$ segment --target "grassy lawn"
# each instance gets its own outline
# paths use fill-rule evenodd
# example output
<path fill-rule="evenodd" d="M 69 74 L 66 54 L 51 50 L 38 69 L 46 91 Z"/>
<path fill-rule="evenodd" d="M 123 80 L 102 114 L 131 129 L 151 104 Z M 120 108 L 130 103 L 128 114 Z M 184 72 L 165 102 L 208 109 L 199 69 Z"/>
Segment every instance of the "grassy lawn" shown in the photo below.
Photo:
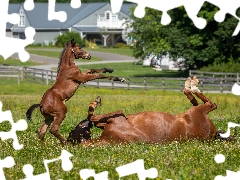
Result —
<path fill-rule="evenodd" d="M 43 56 L 51 57 L 55 58 L 59 58 L 61 53 L 62 49 L 59 49 L 59 51 L 57 50 L 58 51 L 52 50 L 54 51 L 48 50 L 46 52 L 46 49 L 39 49 L 31 50 L 33 49 L 29 50 L 28 48 L 27 52 L 29 52 L 29 53 L 38 55 Z M 91 57 L 91 61 L 100 61 L 103 59 L 93 56 Z M 79 59 L 74 60 L 77 61 L 84 62 L 87 60 Z"/>
<path fill-rule="evenodd" d="M 132 63 L 126 62 L 124 63 L 113 63 L 101 64 L 87 65 L 83 65 L 79 66 L 80 69 L 84 71 L 91 68 L 99 69 L 104 68 L 109 68 L 114 69 L 114 72 L 111 74 L 115 76 L 130 77 L 188 77 L 188 71 L 173 71 L 167 70 L 159 71 L 155 71 L 150 67 L 148 67 L 140 65 L 135 65 Z"/>
<path fill-rule="evenodd" d="M 44 55 L 48 56 L 49 55 L 51 57 L 59 57 L 59 54 L 55 53 L 57 52 L 61 52 L 63 48 L 49 47 L 30 47 L 25 49 L 27 50 L 25 51 L 32 52 L 30 53 L 46 56 Z M 85 51 L 94 51 L 108 53 L 118 54 L 122 55 L 131 56 L 131 57 L 133 56 L 132 51 L 133 50 L 129 49 L 123 48 L 125 49 L 117 48 L 102 48 L 96 49 L 86 48 L 87 47 L 83 48 Z M 51 51 L 51 53 L 49 54 L 45 51 Z M 43 51 L 45 52 L 40 52 Z"/>
<path fill-rule="evenodd" d="M 87 51 L 95 51 L 109 53 L 124 55 L 133 57 L 133 54 L 131 49 L 127 49 L 115 48 L 101 48 L 97 49 L 83 48 Z"/>
<path fill-rule="evenodd" d="M 35 132 L 43 122 L 43 118 L 38 110 L 34 110 L 32 117 L 32 121 L 28 121 L 28 130 L 17 132 L 20 143 L 25 145 L 23 149 L 15 151 L 12 146 L 12 140 L 0 141 L 0 160 L 8 156 L 12 156 L 15 160 L 16 165 L 11 168 L 4 168 L 6 179 L 8 180 L 25 178 L 22 169 L 23 165 L 30 164 L 33 166 L 35 175 L 46 172 L 43 163 L 43 159 L 53 159 L 59 157 L 62 149 L 64 149 L 75 155 L 70 159 L 73 163 L 73 169 L 68 172 L 63 171 L 61 167 L 61 162 L 54 162 L 49 165 L 51 179 L 80 179 L 79 172 L 82 169 L 94 169 L 96 173 L 108 171 L 108 179 L 113 180 L 118 179 L 118 175 L 115 168 L 135 161 L 139 159 L 144 159 L 145 169 L 155 167 L 158 171 L 158 179 L 176 179 L 180 180 L 191 179 L 213 179 L 218 175 L 226 176 L 226 170 L 236 171 L 240 170 L 239 162 L 240 156 L 240 129 L 231 130 L 231 134 L 237 138 L 236 142 L 208 141 L 203 142 L 194 140 L 181 143 L 175 142 L 164 144 L 150 144 L 136 143 L 125 145 L 117 145 L 102 147 L 96 147 L 68 146 L 62 147 L 56 138 L 47 131 L 44 145 L 40 143 Z M 88 104 L 99 95 L 102 97 L 102 106 L 96 109 L 95 114 L 99 114 L 111 112 L 121 109 L 127 114 L 150 110 L 168 112 L 173 114 L 183 112 L 187 110 L 192 106 L 183 93 L 179 92 L 155 90 L 148 91 L 138 90 L 100 89 L 80 86 L 75 95 L 67 102 L 68 112 L 66 117 L 59 130 L 64 137 L 67 137 L 70 130 L 74 128 L 79 121 L 86 118 L 87 112 Z M 0 100 L 3 104 L 2 111 L 11 110 L 15 122 L 21 119 L 25 119 L 25 113 L 29 106 L 39 102 L 43 94 L 50 86 L 29 83 L 15 84 L 10 80 L 0 81 Z M 208 115 L 218 129 L 226 130 L 228 122 L 240 123 L 240 107 L 239 98 L 231 94 L 204 94 L 218 105 L 218 109 L 212 112 Z M 215 155 L 220 153 L 226 156 L 225 163 L 217 164 L 214 160 Z M 6 121 L 0 125 L 0 131 L 10 131 L 11 125 Z M 92 130 L 92 137 L 100 136 L 101 130 L 94 127 Z M 122 178 L 124 180 L 130 179 L 137 180 L 137 174 Z"/>
<path fill-rule="evenodd" d="M 42 64 L 32 61 L 23 62 L 18 59 L 9 58 L 5 60 L 4 59 L 1 55 L 0 58 L 0 64 L 3 64 L 15 66 L 31 66 L 40 65 Z"/>

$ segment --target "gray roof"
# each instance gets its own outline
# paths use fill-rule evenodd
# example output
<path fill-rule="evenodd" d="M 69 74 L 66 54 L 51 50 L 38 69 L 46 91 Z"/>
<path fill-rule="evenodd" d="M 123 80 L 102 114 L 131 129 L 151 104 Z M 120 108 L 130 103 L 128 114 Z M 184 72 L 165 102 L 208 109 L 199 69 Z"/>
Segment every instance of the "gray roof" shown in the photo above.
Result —
<path fill-rule="evenodd" d="M 123 4 L 120 11 L 124 13 L 130 17 L 131 15 L 131 13 L 130 8 L 134 6 L 136 6 L 136 4 Z"/>
<path fill-rule="evenodd" d="M 102 30 L 100 28 L 96 27 L 73 27 L 79 31 L 86 32 L 99 32 Z"/>
<path fill-rule="evenodd" d="M 18 13 L 20 6 L 20 4 L 10 4 L 8 10 L 8 14 L 17 13 Z M 12 24 L 11 24 L 7 22 L 6 28 L 9 29 L 12 27 Z"/>
<path fill-rule="evenodd" d="M 80 7 L 80 8 L 75 9 L 71 7 L 70 3 L 56 3 L 55 6 L 55 11 L 65 11 L 67 14 L 67 19 L 65 22 L 61 22 L 57 20 L 48 21 L 48 3 L 34 3 L 35 7 L 32 11 L 26 11 L 25 9 L 25 13 L 30 25 L 36 29 L 66 29 L 73 26 L 75 24 L 93 13 L 99 9 L 109 3 L 106 2 L 104 3 L 99 2 L 101 3 L 82 3 Z M 9 4 L 8 14 L 14 13 L 18 13 L 20 6 L 21 6 L 25 5 L 23 3 L 19 4 Z M 129 6 L 130 7 L 134 5 L 130 4 L 123 4 L 121 10 L 125 14 L 130 16 Z M 7 29 L 9 29 L 13 26 L 9 23 L 7 23 Z"/>

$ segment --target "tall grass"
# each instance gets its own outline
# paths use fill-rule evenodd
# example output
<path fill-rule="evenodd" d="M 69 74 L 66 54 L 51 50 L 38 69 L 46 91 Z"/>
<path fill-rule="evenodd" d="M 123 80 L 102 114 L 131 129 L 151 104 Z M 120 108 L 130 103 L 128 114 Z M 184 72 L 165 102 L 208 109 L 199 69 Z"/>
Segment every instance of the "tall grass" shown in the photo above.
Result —
<path fill-rule="evenodd" d="M 109 179 L 118 179 L 118 175 L 115 168 L 132 162 L 138 159 L 144 159 L 146 169 L 154 167 L 158 170 L 158 179 L 213 179 L 218 175 L 225 175 L 227 169 L 233 171 L 239 171 L 240 147 L 239 141 L 240 129 L 231 130 L 231 134 L 236 138 L 236 142 L 208 141 L 203 142 L 194 140 L 181 143 L 175 142 L 164 144 L 151 144 L 135 143 L 124 145 L 115 145 L 103 147 L 96 147 L 68 146 L 62 147 L 57 139 L 47 132 L 44 144 L 40 143 L 35 132 L 42 123 L 43 118 L 38 110 L 34 110 L 32 117 L 32 121 L 28 121 L 28 130 L 21 132 L 17 132 L 20 143 L 24 143 L 24 148 L 16 152 L 12 146 L 12 140 L 0 141 L 0 160 L 11 155 L 15 160 L 16 164 L 13 168 L 4 168 L 6 179 L 19 179 L 25 177 L 22 170 L 23 164 L 31 164 L 34 168 L 34 174 L 45 173 L 43 162 L 44 159 L 52 159 L 58 157 L 64 148 L 74 155 L 71 159 L 73 163 L 73 169 L 67 173 L 61 169 L 61 162 L 54 162 L 49 165 L 50 173 L 52 179 L 73 179 L 80 180 L 79 171 L 82 169 L 95 169 L 96 173 L 107 171 L 109 172 Z M 100 94 L 102 98 L 102 106 L 96 109 L 95 114 L 107 113 L 121 109 L 127 114 L 148 110 L 162 111 L 175 114 L 185 111 L 191 107 L 190 103 L 183 93 L 179 92 L 163 91 L 156 91 L 107 89 L 85 88 L 80 86 L 76 94 L 67 102 L 68 110 L 67 116 L 60 127 L 60 132 L 66 138 L 70 130 L 74 128 L 76 124 L 87 116 L 88 104 Z M 240 123 L 240 107 L 239 98 L 231 94 L 204 94 L 218 105 L 218 109 L 208 114 L 218 129 L 226 130 L 228 121 Z M 46 91 L 46 86 L 36 85 L 31 88 L 32 92 L 24 94 L 20 92 L 8 93 L 8 95 L 0 95 L 0 100 L 3 104 L 3 111 L 7 110 L 11 110 L 15 122 L 21 119 L 25 119 L 25 113 L 29 106 L 40 101 L 44 92 Z M 227 157 L 225 163 L 217 164 L 214 160 L 215 155 L 221 153 Z M 0 131 L 6 131 L 10 130 L 11 126 L 7 121 L 0 124 Z M 92 134 L 94 138 L 100 135 L 101 130 L 93 127 Z M 120 179 L 138 179 L 136 174 Z M 13 90 L 18 85 L 12 85 Z M 23 92 L 27 87 L 22 86 Z M 6 86 L 1 85 L 2 89 Z"/>

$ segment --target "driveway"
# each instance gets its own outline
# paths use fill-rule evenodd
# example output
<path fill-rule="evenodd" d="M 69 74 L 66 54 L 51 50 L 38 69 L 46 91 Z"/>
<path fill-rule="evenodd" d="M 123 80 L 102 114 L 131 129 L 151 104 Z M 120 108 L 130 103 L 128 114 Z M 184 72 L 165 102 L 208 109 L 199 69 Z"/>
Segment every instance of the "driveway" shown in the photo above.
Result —
<path fill-rule="evenodd" d="M 112 63 L 127 62 L 131 62 L 138 61 L 133 57 L 123 55 L 108 53 L 92 51 L 87 51 L 93 56 L 98 57 L 102 59 L 102 61 L 96 61 L 92 62 L 88 60 L 87 60 L 84 62 L 75 62 L 76 65 L 96 64 Z M 30 54 L 30 60 L 33 61 L 41 63 L 45 64 L 44 65 L 32 66 L 31 67 L 42 69 L 50 70 L 54 67 L 57 67 L 58 65 L 59 59 L 57 58 L 55 58 L 43 56 L 32 54 Z M 59 51 L 59 56 L 61 52 L 61 50 L 57 49 L 51 49 L 51 51 Z M 18 58 L 18 54 L 15 54 L 11 56 L 14 58 Z"/>

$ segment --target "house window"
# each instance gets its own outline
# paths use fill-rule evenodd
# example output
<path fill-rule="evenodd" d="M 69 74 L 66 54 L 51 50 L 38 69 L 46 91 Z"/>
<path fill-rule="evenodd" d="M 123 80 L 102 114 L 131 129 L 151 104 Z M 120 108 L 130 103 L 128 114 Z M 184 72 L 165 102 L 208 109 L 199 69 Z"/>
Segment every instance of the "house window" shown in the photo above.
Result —
<path fill-rule="evenodd" d="M 106 18 L 108 21 L 110 17 L 110 13 L 106 13 Z"/>
<path fill-rule="evenodd" d="M 99 19 L 100 21 L 104 21 L 105 16 L 103 15 L 105 14 L 101 15 L 103 14 L 99 15 Z"/>
<path fill-rule="evenodd" d="M 20 10 L 20 19 L 19 26 L 25 26 L 25 15 L 23 11 L 24 10 Z"/>

